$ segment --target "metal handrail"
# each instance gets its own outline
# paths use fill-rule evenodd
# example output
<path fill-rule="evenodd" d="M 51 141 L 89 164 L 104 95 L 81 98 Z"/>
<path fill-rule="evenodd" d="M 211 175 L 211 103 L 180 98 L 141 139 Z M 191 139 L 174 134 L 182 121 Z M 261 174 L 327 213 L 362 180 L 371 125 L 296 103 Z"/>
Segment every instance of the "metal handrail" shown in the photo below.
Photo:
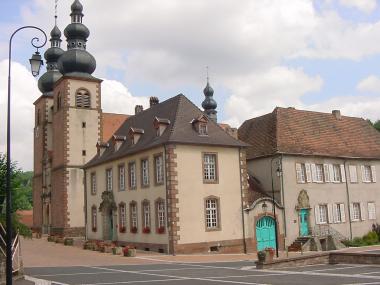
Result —
<path fill-rule="evenodd" d="M 14 273 L 19 271 L 21 266 L 20 257 L 20 236 L 18 231 L 12 243 L 12 272 Z M 6 234 L 6 232 L 2 224 L 0 223 L 0 233 L 0 253 L 5 257 L 6 257 L 6 253 L 3 248 L 4 247 L 5 249 L 6 243 L 1 234 Z"/>

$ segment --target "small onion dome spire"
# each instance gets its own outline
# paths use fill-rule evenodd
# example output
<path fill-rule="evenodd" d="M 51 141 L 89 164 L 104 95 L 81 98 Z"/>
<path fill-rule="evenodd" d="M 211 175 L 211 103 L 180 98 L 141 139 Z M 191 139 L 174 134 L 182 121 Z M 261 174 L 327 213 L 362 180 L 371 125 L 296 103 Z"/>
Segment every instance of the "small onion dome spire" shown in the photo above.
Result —
<path fill-rule="evenodd" d="M 210 86 L 209 81 L 207 78 L 207 84 L 203 91 L 204 95 L 205 95 L 205 99 L 202 103 L 202 107 L 204 108 L 204 112 L 212 121 L 217 122 L 217 113 L 216 109 L 217 107 L 217 103 L 213 98 L 214 91 L 212 87 Z"/>
<path fill-rule="evenodd" d="M 46 65 L 47 71 L 39 78 L 38 83 L 39 90 L 45 95 L 52 95 L 54 85 L 62 76 L 58 69 L 57 63 L 59 59 L 65 52 L 60 48 L 61 41 L 61 32 L 56 24 L 50 33 L 51 37 L 50 41 L 52 46 L 46 50 L 44 54 L 44 57 L 46 61 Z"/>
<path fill-rule="evenodd" d="M 96 60 L 90 53 L 86 51 L 86 43 L 90 33 L 89 29 L 82 23 L 83 13 L 83 7 L 79 0 L 75 0 L 71 6 L 71 23 L 65 28 L 64 33 L 67 40 L 67 51 L 63 54 L 58 63 L 59 70 L 63 75 L 67 75 L 85 78 L 92 78 L 91 74 L 96 70 Z"/>

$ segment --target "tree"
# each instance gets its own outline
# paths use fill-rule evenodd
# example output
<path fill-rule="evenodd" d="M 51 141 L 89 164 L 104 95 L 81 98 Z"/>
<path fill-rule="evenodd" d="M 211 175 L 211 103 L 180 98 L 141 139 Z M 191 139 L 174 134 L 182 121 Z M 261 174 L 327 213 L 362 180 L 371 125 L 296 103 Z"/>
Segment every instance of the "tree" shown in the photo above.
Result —
<path fill-rule="evenodd" d="M 20 219 L 16 213 L 17 210 L 31 209 L 30 196 L 31 187 L 30 182 L 25 182 L 27 180 L 20 170 L 15 162 L 11 162 L 11 170 L 12 210 L 12 225 L 15 231 L 19 231 L 21 235 L 27 236 L 31 236 L 31 232 L 29 228 L 19 222 Z M 5 205 L 6 197 L 6 156 L 0 153 L 0 223 L 5 224 L 5 213 L 6 209 Z"/>
<path fill-rule="evenodd" d="M 367 122 L 372 126 L 379 131 L 380 131 L 380 120 L 375 121 L 375 123 L 374 123 L 369 119 L 367 119 Z"/>

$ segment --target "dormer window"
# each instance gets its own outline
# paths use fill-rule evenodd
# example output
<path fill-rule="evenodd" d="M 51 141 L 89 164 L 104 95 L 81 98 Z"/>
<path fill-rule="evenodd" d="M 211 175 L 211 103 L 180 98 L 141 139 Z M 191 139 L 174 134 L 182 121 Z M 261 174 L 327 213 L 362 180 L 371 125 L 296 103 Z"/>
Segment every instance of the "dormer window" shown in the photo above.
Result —
<path fill-rule="evenodd" d="M 121 146 L 126 139 L 126 136 L 114 135 L 113 134 L 113 138 L 114 150 L 115 152 L 119 150 Z"/>
<path fill-rule="evenodd" d="M 199 123 L 199 135 L 208 135 L 207 124 L 208 123 Z"/>
<path fill-rule="evenodd" d="M 199 116 L 201 117 L 195 118 L 190 122 L 193 126 L 196 132 L 197 131 L 200 136 L 207 136 L 208 134 L 208 120 L 206 116 L 204 115 Z"/>
<path fill-rule="evenodd" d="M 97 149 L 97 153 L 99 156 L 103 155 L 103 154 L 105 151 L 109 146 L 109 144 L 108 143 L 104 143 L 98 142 L 96 145 Z"/>
<path fill-rule="evenodd" d="M 85 89 L 81 89 L 77 90 L 75 98 L 76 106 L 76 107 L 81 108 L 91 108 L 91 99 L 89 91 Z"/>
<path fill-rule="evenodd" d="M 132 145 L 133 145 L 137 144 L 140 138 L 144 133 L 144 131 L 143 129 L 133 128 L 131 127 L 129 131 L 129 136 L 131 140 Z"/>
<path fill-rule="evenodd" d="M 156 135 L 157 137 L 161 136 L 166 129 L 169 124 L 170 126 L 170 120 L 168 119 L 155 117 L 153 124 L 155 129 L 156 129 Z"/>

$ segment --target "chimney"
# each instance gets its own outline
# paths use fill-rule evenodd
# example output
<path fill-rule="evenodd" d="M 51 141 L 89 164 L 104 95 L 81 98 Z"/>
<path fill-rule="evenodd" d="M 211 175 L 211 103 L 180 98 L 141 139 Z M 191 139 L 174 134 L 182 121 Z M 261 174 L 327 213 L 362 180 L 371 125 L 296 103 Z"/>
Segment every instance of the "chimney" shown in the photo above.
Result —
<path fill-rule="evenodd" d="M 333 110 L 332 113 L 334 117 L 338 120 L 341 120 L 341 115 L 340 110 Z"/>
<path fill-rule="evenodd" d="M 136 105 L 135 108 L 135 115 L 136 115 L 141 112 L 143 111 L 143 106 L 141 105 Z"/>
<path fill-rule="evenodd" d="M 156 97 L 150 97 L 149 101 L 150 105 L 151 108 L 154 104 L 155 105 L 159 104 L 159 99 Z"/>

